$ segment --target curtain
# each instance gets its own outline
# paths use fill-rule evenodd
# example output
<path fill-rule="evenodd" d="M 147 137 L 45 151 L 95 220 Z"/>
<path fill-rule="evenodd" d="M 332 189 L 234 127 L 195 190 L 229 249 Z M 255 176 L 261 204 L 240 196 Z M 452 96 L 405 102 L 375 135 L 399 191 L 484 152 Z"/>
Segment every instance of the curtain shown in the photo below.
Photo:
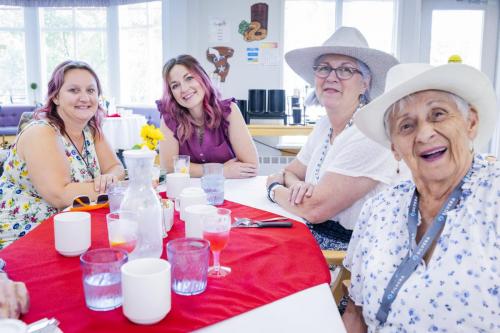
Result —
<path fill-rule="evenodd" d="M 105 7 L 112 6 L 130 4 L 153 1 L 151 0 L 0 0 L 0 5 L 16 6 L 27 7 Z"/>

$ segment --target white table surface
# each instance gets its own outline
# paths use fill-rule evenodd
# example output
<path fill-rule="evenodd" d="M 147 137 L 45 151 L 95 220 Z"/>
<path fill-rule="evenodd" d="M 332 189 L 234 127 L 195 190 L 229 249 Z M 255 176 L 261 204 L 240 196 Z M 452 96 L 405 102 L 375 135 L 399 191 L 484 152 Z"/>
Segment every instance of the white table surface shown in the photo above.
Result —
<path fill-rule="evenodd" d="M 123 149 L 131 149 L 136 144 L 142 143 L 142 139 L 140 135 L 141 129 L 147 122 L 146 118 L 141 115 L 130 115 L 132 116 L 116 117 L 110 117 L 104 118 L 102 126 L 103 132 L 106 138 L 114 150 Z"/>
<path fill-rule="evenodd" d="M 201 329 L 195 332 L 239 333 L 252 332 L 285 332 L 289 333 L 298 332 L 320 332 L 324 331 L 340 333 L 346 332 L 328 284 L 325 283 L 296 293 L 281 299 L 228 319 Z M 265 175 L 247 179 L 226 179 L 225 184 L 225 199 L 245 205 L 270 212 L 304 222 L 300 217 L 286 211 L 276 204 L 271 203 L 267 198 Z M 191 178 L 191 186 L 200 186 L 200 178 Z"/>

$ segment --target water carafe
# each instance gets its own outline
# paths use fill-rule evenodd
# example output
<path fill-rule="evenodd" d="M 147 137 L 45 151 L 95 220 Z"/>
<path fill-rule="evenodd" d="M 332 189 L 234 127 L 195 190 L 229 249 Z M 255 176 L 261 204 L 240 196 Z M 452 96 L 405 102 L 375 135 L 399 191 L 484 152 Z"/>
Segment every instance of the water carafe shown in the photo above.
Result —
<path fill-rule="evenodd" d="M 140 150 L 129 150 L 124 152 L 125 162 L 127 167 L 129 179 L 129 184 L 119 210 L 130 210 L 137 213 L 138 223 L 138 240 L 135 249 L 130 253 L 129 258 L 134 259 L 147 257 L 154 258 L 160 258 L 162 251 L 162 218 L 161 205 L 158 197 L 152 186 L 152 169 L 156 152 L 149 150 L 142 149 Z"/>

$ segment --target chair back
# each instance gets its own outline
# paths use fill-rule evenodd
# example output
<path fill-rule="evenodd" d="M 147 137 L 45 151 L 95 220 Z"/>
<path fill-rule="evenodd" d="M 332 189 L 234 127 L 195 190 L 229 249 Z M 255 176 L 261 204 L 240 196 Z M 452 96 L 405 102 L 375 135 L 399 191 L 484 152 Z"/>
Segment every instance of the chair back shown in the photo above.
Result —
<path fill-rule="evenodd" d="M 19 134 L 24 128 L 33 118 L 33 112 L 23 112 L 19 120 L 17 133 Z"/>

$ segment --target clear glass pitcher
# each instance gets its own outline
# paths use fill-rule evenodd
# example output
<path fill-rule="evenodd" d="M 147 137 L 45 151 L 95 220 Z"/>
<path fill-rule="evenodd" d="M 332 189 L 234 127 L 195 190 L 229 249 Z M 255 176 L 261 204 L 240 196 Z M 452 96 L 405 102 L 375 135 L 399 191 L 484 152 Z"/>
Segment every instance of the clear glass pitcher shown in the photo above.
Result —
<path fill-rule="evenodd" d="M 162 251 L 162 218 L 161 205 L 158 197 L 152 186 L 152 171 L 156 152 L 142 149 L 143 150 L 128 150 L 124 152 L 125 162 L 128 171 L 129 179 L 129 185 L 126 191 L 119 210 L 127 210 L 136 212 L 137 214 L 139 229 L 139 235 L 136 247 L 129 255 L 129 259 L 134 259 L 146 257 L 155 258 L 160 258 Z"/>

